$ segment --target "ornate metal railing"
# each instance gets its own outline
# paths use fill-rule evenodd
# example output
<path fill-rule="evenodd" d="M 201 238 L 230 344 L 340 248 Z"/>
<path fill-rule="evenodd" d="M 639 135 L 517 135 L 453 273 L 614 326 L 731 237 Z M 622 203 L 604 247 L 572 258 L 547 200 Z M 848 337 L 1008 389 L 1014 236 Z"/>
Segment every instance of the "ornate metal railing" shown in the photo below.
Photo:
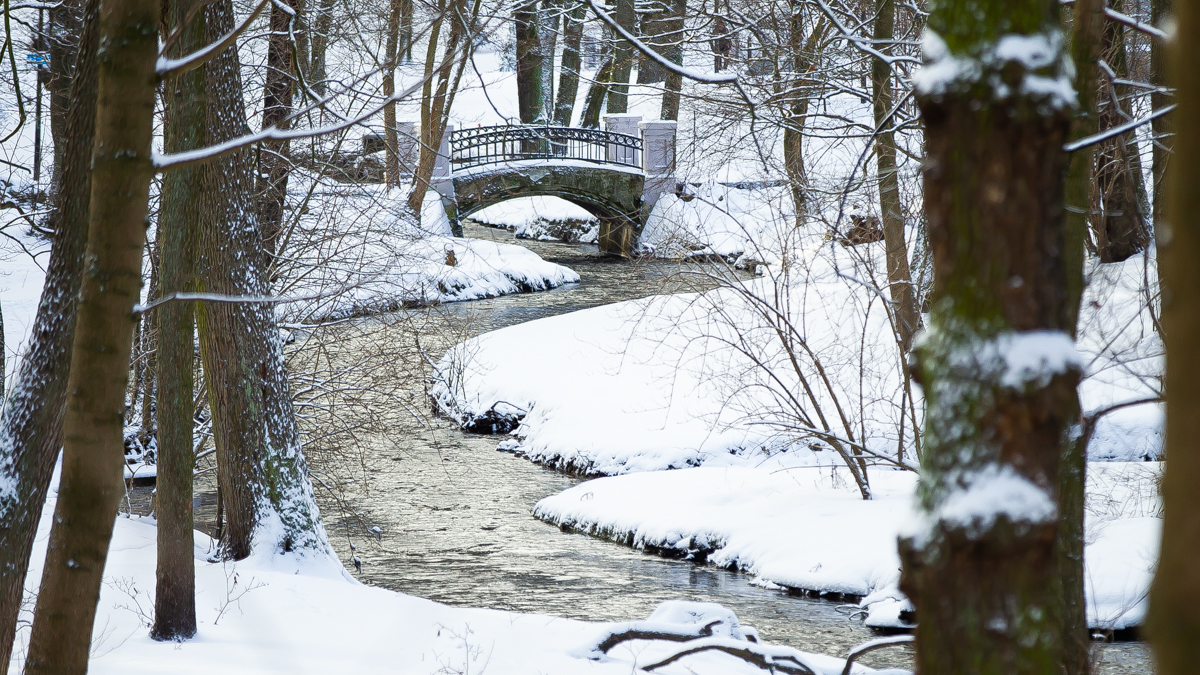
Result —
<path fill-rule="evenodd" d="M 611 164 L 641 168 L 642 141 L 638 137 L 579 127 L 531 126 L 496 126 L 456 131 L 451 136 L 451 165 L 456 170 L 483 165 L 524 160 L 547 159 L 574 160 L 603 164 Z"/>

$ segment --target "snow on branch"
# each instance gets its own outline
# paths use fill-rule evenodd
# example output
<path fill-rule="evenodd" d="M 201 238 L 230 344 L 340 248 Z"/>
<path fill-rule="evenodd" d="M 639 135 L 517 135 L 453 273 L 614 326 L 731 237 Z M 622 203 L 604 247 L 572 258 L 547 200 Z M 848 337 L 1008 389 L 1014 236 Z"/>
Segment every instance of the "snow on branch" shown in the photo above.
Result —
<path fill-rule="evenodd" d="M 1105 7 L 1105 13 L 1108 18 L 1129 27 L 1147 34 L 1153 37 L 1165 40 L 1169 37 L 1166 32 L 1152 25 L 1143 22 L 1115 10 L 1110 7 Z"/>
<path fill-rule="evenodd" d="M 856 35 L 837 18 L 831 8 L 822 0 L 815 0 L 825 17 L 836 27 L 842 38 L 863 52 L 886 63 L 890 66 L 899 62 L 921 63 L 919 59 L 907 55 L 897 56 L 884 54 L 872 46 L 874 40 Z"/>
<path fill-rule="evenodd" d="M 664 667 L 687 656 L 707 651 L 719 651 L 736 657 L 766 670 L 794 675 L 818 675 L 823 670 L 810 664 L 803 653 L 788 647 L 751 643 L 728 638 L 713 637 L 689 641 L 671 654 L 653 663 L 640 667 L 648 672 Z"/>
<path fill-rule="evenodd" d="M 156 64 L 156 72 L 159 77 L 183 74 L 201 66 L 217 56 L 236 41 L 236 40 L 264 10 L 271 0 L 260 0 L 260 2 L 243 22 L 217 41 L 193 53 L 178 59 L 170 59 L 161 53 Z"/>
<path fill-rule="evenodd" d="M 850 675 L 854 662 L 859 658 L 870 652 L 889 647 L 902 645 L 911 644 L 915 641 L 915 636 L 908 634 L 903 635 L 896 635 L 883 637 L 867 641 L 855 647 L 849 652 L 844 669 L 842 671 L 842 675 Z"/>
<path fill-rule="evenodd" d="M 1123 134 L 1139 127 L 1174 110 L 1176 106 L 1172 105 L 1160 109 L 1143 118 L 1131 121 L 1096 134 L 1065 144 L 1062 149 L 1068 153 L 1085 148 Z"/>

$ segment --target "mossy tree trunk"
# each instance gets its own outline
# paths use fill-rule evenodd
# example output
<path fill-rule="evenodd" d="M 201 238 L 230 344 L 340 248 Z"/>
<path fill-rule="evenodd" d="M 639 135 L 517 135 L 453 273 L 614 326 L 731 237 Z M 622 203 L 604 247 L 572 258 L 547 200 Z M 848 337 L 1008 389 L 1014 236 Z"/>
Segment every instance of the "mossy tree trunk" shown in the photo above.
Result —
<path fill-rule="evenodd" d="M 53 237 L 50 260 L 30 340 L 0 414 L 0 485 L 12 486 L 0 493 L 0 620 L 0 675 L 8 670 L 31 552 L 57 455 L 62 446 L 62 426 L 77 314 L 76 300 L 83 276 L 91 194 L 91 164 L 95 125 L 97 76 L 96 53 L 99 33 L 98 0 L 86 3 L 70 92 L 60 164 L 56 169 L 57 187 L 53 195 Z"/>
<path fill-rule="evenodd" d="M 140 298 L 142 253 L 144 247 L 150 184 L 154 172 L 151 151 L 157 78 L 155 68 L 158 50 L 160 0 L 105 0 L 100 9 L 99 42 L 105 49 L 98 65 L 98 84 L 86 266 L 80 290 L 63 429 L 63 469 L 35 612 L 25 672 L 67 675 L 86 673 L 95 615 L 118 503 L 123 493 L 123 413 L 135 320 L 134 307 Z"/>
<path fill-rule="evenodd" d="M 583 128 L 599 129 L 601 112 L 608 94 L 613 71 L 614 59 L 612 54 L 608 54 L 604 59 L 593 81 L 589 87 L 584 103 L 584 107 L 581 112 L 579 126 Z"/>
<path fill-rule="evenodd" d="M 891 114 L 894 103 L 891 67 L 881 59 L 873 59 L 871 72 L 874 121 L 878 131 L 875 141 L 880 209 L 884 235 L 889 291 L 893 304 L 891 314 L 894 326 L 902 351 L 908 352 L 919 325 L 920 318 L 910 272 L 899 181 L 897 175 L 895 134 L 890 129 L 895 126 L 895 117 Z M 895 0 L 876 0 L 873 37 L 878 50 L 884 54 L 890 54 L 895 22 Z"/>
<path fill-rule="evenodd" d="M 1166 462 L 1162 488 L 1164 511 L 1160 555 L 1151 591 L 1148 627 L 1159 675 L 1193 674 L 1200 663 L 1200 521 L 1200 492 L 1195 487 L 1200 474 L 1200 355 L 1195 348 L 1200 336 L 1200 265 L 1195 264 L 1200 252 L 1200 129 L 1188 121 L 1200 117 L 1200 6 L 1184 1 L 1174 6 L 1176 29 L 1172 47 L 1171 80 L 1176 89 L 1176 119 L 1186 122 L 1175 126 L 1171 164 L 1167 174 L 1167 211 L 1156 232 L 1162 295 L 1162 320 L 1166 353 Z"/>
<path fill-rule="evenodd" d="M 234 302 L 204 302 L 197 305 L 197 321 L 226 521 L 220 539 L 221 554 L 228 559 L 244 559 L 254 549 L 283 553 L 294 551 L 329 554 L 329 546 L 312 492 L 290 398 L 279 333 L 270 304 Z M 203 225 L 197 240 L 197 271 L 200 290 L 231 296 L 267 296 L 271 289 L 258 254 L 263 236 L 253 208 L 254 160 L 250 150 L 231 153 L 202 165 L 199 208 Z M 221 143 L 248 133 L 237 52 L 231 48 L 207 63 L 205 84 L 208 103 L 205 122 L 211 143 Z M 232 0 L 221 0 L 206 7 L 206 40 L 211 43 L 235 27 Z"/>
<path fill-rule="evenodd" d="M 628 113 L 628 90 L 634 60 L 633 55 L 633 46 L 627 41 L 614 35 L 614 59 L 611 82 L 608 91 L 606 112 L 610 114 Z M 617 24 L 632 34 L 636 34 L 637 17 L 635 7 L 635 0 L 615 0 L 613 17 Z"/>
<path fill-rule="evenodd" d="M 918 523 L 900 539 L 903 589 L 917 607 L 917 671 L 926 675 L 971 673 L 981 675 L 1060 673 L 1064 656 L 1063 593 L 1057 560 L 1058 504 L 1062 450 L 1078 417 L 1076 387 L 1080 372 L 1069 330 L 1063 247 L 1067 236 L 1063 217 L 1064 143 L 1074 103 L 1054 0 L 942 0 L 931 7 L 925 58 L 935 64 L 916 78 L 917 98 L 926 128 L 925 205 L 935 273 L 928 338 L 914 349 L 914 376 L 926 392 L 927 418 L 917 499 Z M 1013 352 L 1040 365 L 1028 370 L 1005 358 Z"/>
<path fill-rule="evenodd" d="M 187 639 L 195 635 L 197 627 L 195 606 L 193 482 L 194 460 L 193 434 L 194 398 L 194 308 L 191 302 L 170 302 L 155 308 L 158 329 L 157 390 L 157 474 L 155 512 L 157 523 L 157 565 L 154 624 L 150 634 L 157 640 Z M 199 228 L 201 168 L 187 166 L 167 172 L 162 179 L 161 205 L 157 229 L 160 291 L 163 295 L 195 289 L 195 234 Z M 198 149 L 207 145 L 205 69 L 200 67 L 164 82 L 164 149 L 171 153 Z M 172 45 L 172 57 L 179 58 L 205 46 L 205 17 L 199 0 L 174 0 L 167 5 L 166 32 L 178 34 Z"/>
<path fill-rule="evenodd" d="M 544 59 L 541 11 L 539 0 L 530 0 L 515 9 L 516 54 L 516 74 L 518 93 L 518 113 L 522 124 L 543 124 L 547 121 L 544 117 L 545 106 L 544 75 L 545 64 Z"/>

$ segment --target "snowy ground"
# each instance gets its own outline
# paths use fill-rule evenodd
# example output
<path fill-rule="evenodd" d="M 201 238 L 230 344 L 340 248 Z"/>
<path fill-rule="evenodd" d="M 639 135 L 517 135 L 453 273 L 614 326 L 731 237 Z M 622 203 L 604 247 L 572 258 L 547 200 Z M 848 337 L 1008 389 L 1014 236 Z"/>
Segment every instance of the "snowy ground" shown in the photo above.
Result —
<path fill-rule="evenodd" d="M 534 514 L 548 522 L 643 548 L 665 549 L 753 573 L 761 584 L 864 596 L 863 606 L 869 609 L 868 625 L 901 625 L 899 611 L 911 609 L 897 589 L 900 563 L 896 551 L 897 533 L 909 516 L 915 473 L 881 469 L 871 474 L 876 498 L 864 502 L 850 484 L 846 471 L 828 467 L 782 468 L 777 461 L 754 467 L 710 467 L 637 473 L 594 479 L 539 502 Z M 1085 556 L 1089 623 L 1093 628 L 1118 629 L 1141 624 L 1145 611 L 1145 593 L 1152 578 L 1160 528 L 1155 484 L 1159 463 L 1092 463 L 1089 469 L 1089 501 Z"/>
<path fill-rule="evenodd" d="M 96 620 L 89 673 L 174 673 L 260 673 L 323 674 L 333 672 L 522 675 L 529 673 L 589 673 L 621 675 L 673 653 L 679 643 L 627 642 L 602 657 L 593 650 L 601 638 L 628 624 L 603 624 L 485 609 L 457 608 L 357 583 L 336 560 L 257 555 L 237 563 L 208 563 L 212 540 L 197 531 L 195 540 L 198 636 L 183 643 L 157 643 L 148 637 L 155 588 L 156 530 L 153 519 L 117 518 Z M 665 603 L 639 627 L 692 632 L 715 620 L 708 642 L 748 647 L 755 632 L 717 604 Z M 757 673 L 761 670 L 712 652 L 687 657 L 659 673 Z M 823 675 L 841 673 L 842 660 L 761 643 L 760 652 L 803 660 Z M 50 499 L 43 514 L 27 584 L 32 586 L 40 578 L 55 498 Z M 18 670 L 28 641 L 28 623 L 19 633 L 13 663 Z M 872 672 L 856 666 L 857 673 Z"/>

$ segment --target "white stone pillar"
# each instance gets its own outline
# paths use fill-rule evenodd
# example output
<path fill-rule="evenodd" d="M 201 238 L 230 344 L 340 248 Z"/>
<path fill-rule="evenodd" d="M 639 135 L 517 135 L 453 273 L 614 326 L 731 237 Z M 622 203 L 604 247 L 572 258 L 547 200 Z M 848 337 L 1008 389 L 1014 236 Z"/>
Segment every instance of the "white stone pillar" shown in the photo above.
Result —
<path fill-rule="evenodd" d="M 637 137 L 639 124 L 642 118 L 640 115 L 626 114 L 612 114 L 604 116 L 605 130 L 611 132 Z M 607 159 L 611 162 L 618 162 L 626 164 L 635 164 L 637 160 L 635 149 L 610 143 L 607 148 Z"/>
<path fill-rule="evenodd" d="M 642 122 L 638 125 L 643 144 L 642 165 L 645 175 L 643 198 L 644 219 L 662 194 L 676 191 L 676 162 L 675 147 L 677 122 L 657 120 Z"/>
<path fill-rule="evenodd" d="M 451 161 L 450 139 L 455 129 L 453 124 L 447 123 L 436 157 L 432 177 L 434 180 L 438 179 L 449 178 L 451 173 Z"/>

